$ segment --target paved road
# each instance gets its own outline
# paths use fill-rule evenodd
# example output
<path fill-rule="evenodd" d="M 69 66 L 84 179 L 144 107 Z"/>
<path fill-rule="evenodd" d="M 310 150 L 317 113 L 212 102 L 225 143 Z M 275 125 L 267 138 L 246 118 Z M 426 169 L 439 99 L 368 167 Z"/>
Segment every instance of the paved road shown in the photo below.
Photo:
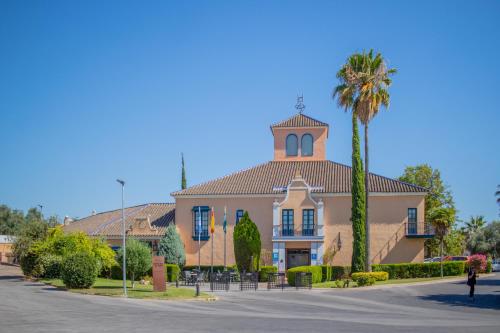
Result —
<path fill-rule="evenodd" d="M 18 275 L 18 270 L 0 264 L 0 332 L 191 332 L 322 332 L 455 332 L 498 332 L 500 328 L 500 274 L 479 279 L 477 288 L 478 294 L 476 303 L 470 303 L 465 295 L 466 285 L 462 282 L 449 282 L 437 284 L 416 286 L 402 286 L 380 289 L 369 289 L 294 291 L 270 291 L 217 293 L 220 298 L 217 302 L 194 301 L 152 301 L 80 295 L 57 290 L 40 284 L 23 281 Z"/>

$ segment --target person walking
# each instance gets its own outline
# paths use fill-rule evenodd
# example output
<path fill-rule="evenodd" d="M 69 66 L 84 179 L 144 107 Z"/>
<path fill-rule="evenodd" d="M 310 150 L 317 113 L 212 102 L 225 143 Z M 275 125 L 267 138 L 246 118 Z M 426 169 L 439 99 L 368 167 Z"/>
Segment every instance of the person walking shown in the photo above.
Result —
<path fill-rule="evenodd" d="M 468 271 L 468 275 L 467 284 L 470 288 L 469 294 L 469 298 L 474 302 L 475 300 L 474 291 L 475 293 L 476 276 L 476 272 L 474 268 L 472 267 L 470 267 Z"/>

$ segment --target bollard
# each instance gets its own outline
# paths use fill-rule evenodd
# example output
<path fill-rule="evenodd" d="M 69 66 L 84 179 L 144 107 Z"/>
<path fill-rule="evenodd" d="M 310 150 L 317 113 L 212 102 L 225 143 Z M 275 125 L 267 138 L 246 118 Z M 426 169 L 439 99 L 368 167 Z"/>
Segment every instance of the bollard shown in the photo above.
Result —
<path fill-rule="evenodd" d="M 198 280 L 196 283 L 196 295 L 197 297 L 200 296 L 200 285 Z"/>

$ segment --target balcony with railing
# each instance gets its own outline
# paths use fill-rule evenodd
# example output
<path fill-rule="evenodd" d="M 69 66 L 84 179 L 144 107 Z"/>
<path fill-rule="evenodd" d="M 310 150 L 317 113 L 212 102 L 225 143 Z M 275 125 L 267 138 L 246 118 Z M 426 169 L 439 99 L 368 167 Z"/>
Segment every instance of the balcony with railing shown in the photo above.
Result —
<path fill-rule="evenodd" d="M 429 222 L 407 222 L 404 224 L 405 228 L 405 236 L 408 238 L 433 238 L 435 234 L 434 230 L 431 223 Z"/>
<path fill-rule="evenodd" d="M 277 225 L 279 226 L 274 226 L 273 231 L 273 240 L 321 240 L 324 238 L 323 234 L 323 230 L 322 226 L 316 226 L 318 225 L 304 227 L 294 228 L 288 227 L 284 227 L 281 225 Z"/>

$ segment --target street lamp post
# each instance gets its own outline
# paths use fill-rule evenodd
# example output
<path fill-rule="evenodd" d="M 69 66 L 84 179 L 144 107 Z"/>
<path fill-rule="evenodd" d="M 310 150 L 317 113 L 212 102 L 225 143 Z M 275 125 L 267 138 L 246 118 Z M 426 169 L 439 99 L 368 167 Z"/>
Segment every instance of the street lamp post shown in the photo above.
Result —
<path fill-rule="evenodd" d="M 122 251 L 123 257 L 122 255 L 123 263 L 122 261 L 123 281 L 123 286 L 124 296 L 127 297 L 126 275 L 126 228 L 125 224 L 124 205 L 124 191 L 125 181 L 118 179 L 116 181 L 121 184 L 122 190 Z"/>

